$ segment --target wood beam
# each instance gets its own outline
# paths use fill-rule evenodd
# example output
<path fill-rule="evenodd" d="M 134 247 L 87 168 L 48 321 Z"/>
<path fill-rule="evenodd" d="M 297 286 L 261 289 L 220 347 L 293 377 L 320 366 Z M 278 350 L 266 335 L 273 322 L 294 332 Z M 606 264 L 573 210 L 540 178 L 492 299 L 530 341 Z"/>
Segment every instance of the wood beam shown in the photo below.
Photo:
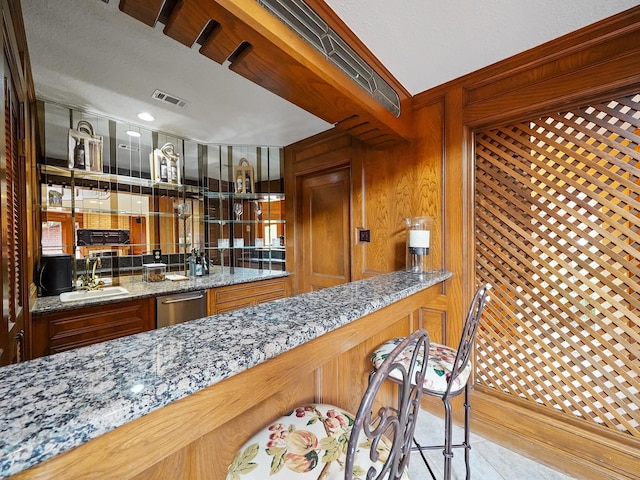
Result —
<path fill-rule="evenodd" d="M 370 145 L 377 146 L 404 142 L 410 138 L 412 117 L 410 99 L 404 90 L 399 91 L 402 111 L 398 118 L 388 111 L 350 78 L 257 2 L 226 0 L 203 2 L 195 0 L 181 0 L 170 10 L 164 33 L 189 47 L 201 42 L 200 53 L 221 64 L 228 63 L 231 70 L 339 128 L 344 125 L 367 124 L 367 128 L 348 132 Z M 157 0 L 121 0 L 120 7 L 122 11 L 147 24 L 154 24 L 160 16 L 164 3 Z M 392 78 L 388 72 L 379 72 L 383 78 Z"/>

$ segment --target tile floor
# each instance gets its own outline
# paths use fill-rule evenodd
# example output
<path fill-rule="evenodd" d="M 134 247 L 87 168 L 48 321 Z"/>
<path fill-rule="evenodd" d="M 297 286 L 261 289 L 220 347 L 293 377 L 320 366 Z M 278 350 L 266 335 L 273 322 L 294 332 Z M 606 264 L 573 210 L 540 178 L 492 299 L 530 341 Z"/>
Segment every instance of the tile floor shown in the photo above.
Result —
<path fill-rule="evenodd" d="M 476 480 L 574 480 L 574 478 L 561 473 L 507 449 L 477 435 L 471 434 L 471 479 Z M 416 428 L 416 437 L 419 442 L 426 444 L 435 442 L 433 432 L 444 432 L 444 423 L 442 419 L 422 410 L 418 419 L 418 424 Z M 418 452 L 412 452 L 409 468 L 409 476 L 411 480 L 417 480 L 430 479 L 429 473 Z M 464 453 L 458 448 L 454 453 L 452 478 L 456 480 L 465 480 Z M 435 474 L 438 479 L 442 478 L 443 460 L 442 451 L 428 451 L 426 455 Z M 463 436 L 461 427 L 454 426 L 454 443 L 459 443 Z"/>

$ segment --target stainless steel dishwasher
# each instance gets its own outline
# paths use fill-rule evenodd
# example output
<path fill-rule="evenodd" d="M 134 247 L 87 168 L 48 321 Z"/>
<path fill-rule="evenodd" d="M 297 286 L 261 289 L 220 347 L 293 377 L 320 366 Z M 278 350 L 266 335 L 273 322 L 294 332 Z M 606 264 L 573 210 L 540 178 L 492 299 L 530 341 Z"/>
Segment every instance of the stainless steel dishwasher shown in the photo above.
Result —
<path fill-rule="evenodd" d="M 207 308 L 206 295 L 206 291 L 195 291 L 186 293 L 157 297 L 156 300 L 156 328 L 160 328 L 196 319 L 205 317 Z"/>

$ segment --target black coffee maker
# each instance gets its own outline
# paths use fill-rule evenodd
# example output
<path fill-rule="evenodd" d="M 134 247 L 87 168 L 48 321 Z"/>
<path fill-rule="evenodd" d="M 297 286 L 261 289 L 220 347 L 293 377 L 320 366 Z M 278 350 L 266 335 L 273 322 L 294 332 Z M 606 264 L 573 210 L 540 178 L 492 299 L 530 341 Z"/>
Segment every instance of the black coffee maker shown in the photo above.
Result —
<path fill-rule="evenodd" d="M 40 260 L 39 279 L 38 283 L 41 291 L 41 296 L 49 296 L 58 295 L 64 292 L 68 292 L 73 290 L 73 272 L 72 265 L 73 259 L 72 255 L 64 254 L 56 254 L 54 255 L 43 255 Z"/>

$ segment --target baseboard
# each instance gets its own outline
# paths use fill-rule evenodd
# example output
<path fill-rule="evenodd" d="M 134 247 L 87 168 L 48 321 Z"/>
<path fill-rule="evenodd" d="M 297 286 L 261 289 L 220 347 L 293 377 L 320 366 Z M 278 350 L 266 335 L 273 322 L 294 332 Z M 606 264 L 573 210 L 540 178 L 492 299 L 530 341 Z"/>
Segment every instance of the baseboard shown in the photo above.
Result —
<path fill-rule="evenodd" d="M 532 408 L 519 400 L 474 390 L 471 397 L 472 412 L 471 423 L 473 432 L 538 462 L 577 478 L 588 480 L 638 480 L 640 476 L 640 440 L 619 432 L 609 432 L 606 427 L 592 426 L 578 419 L 566 418 L 567 415 L 541 407 Z M 433 403 L 430 401 L 422 404 L 426 409 L 442 416 Z M 460 415 L 454 415 L 457 424 L 460 419 Z"/>

